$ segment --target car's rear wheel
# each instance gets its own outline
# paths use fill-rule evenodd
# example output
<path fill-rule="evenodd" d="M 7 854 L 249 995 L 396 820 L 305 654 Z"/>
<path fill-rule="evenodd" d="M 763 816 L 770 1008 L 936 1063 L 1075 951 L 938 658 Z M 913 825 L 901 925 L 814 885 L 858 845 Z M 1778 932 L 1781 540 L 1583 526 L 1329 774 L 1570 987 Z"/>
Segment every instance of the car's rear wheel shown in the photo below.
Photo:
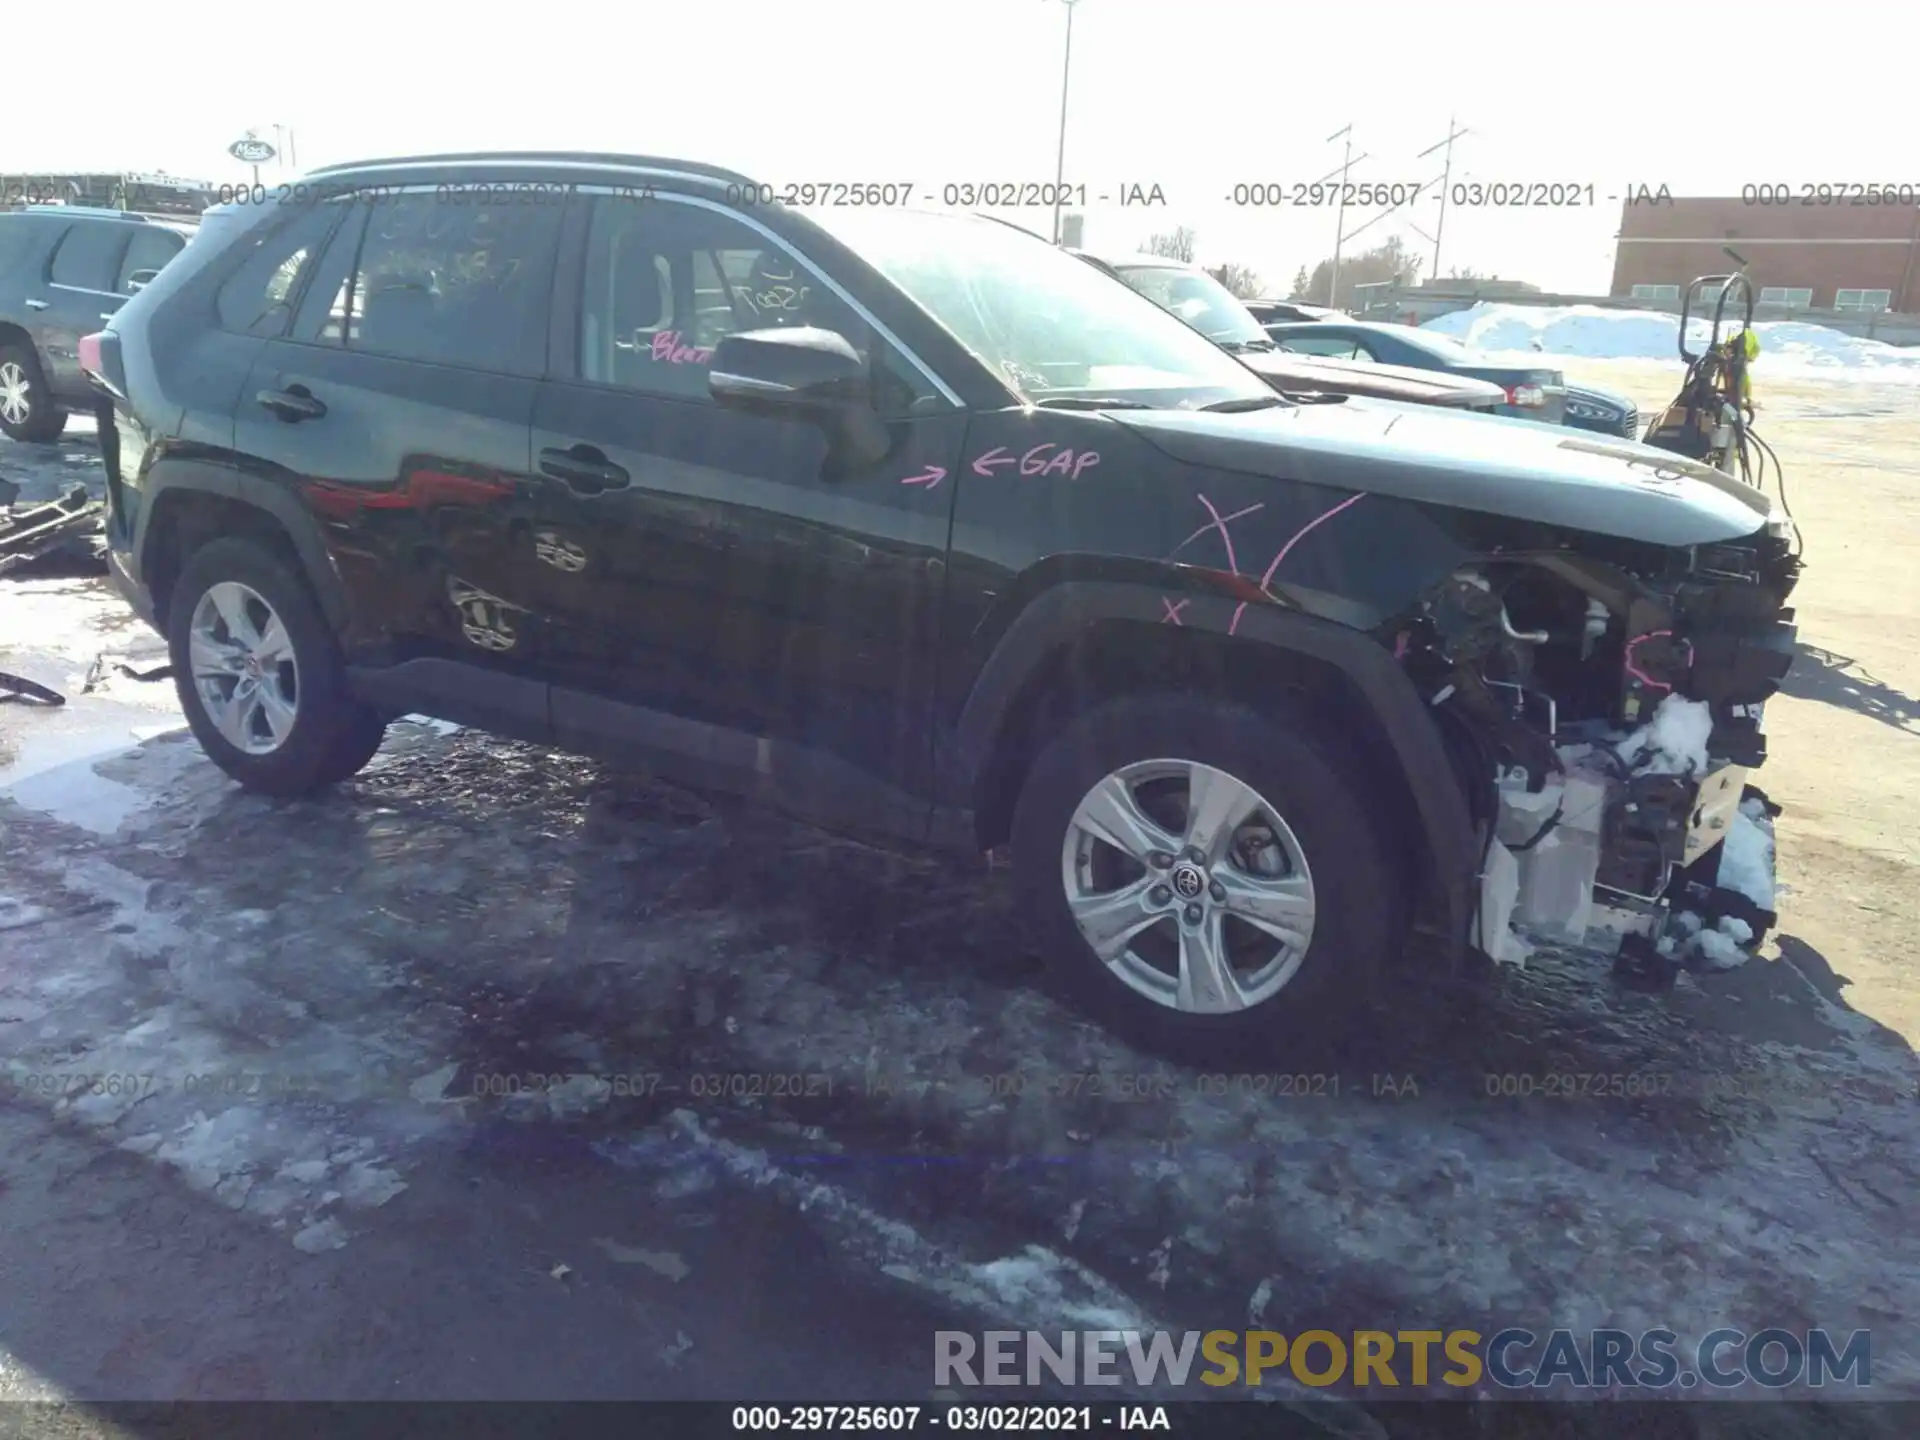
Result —
<path fill-rule="evenodd" d="M 57 439 L 65 429 L 68 414 L 53 399 L 48 389 L 37 355 L 31 346 L 13 344 L 0 347 L 0 431 L 18 441 L 45 443 Z"/>
<path fill-rule="evenodd" d="M 1370 1001 L 1374 977 L 1399 935 L 1388 889 L 1398 878 L 1362 788 L 1346 778 L 1337 748 L 1318 742 L 1306 725 L 1205 698 L 1149 696 L 1109 701 L 1071 723 L 1036 758 L 1016 810 L 1012 848 L 1016 877 L 1043 930 L 1049 964 L 1074 997 L 1102 1020 L 1145 1043 L 1200 1062 L 1335 1037 Z"/>
<path fill-rule="evenodd" d="M 189 726 L 211 759 L 247 788 L 274 795 L 301 795 L 358 773 L 379 747 L 386 725 L 376 713 L 350 695 L 338 646 L 308 588 L 281 557 L 251 540 L 228 538 L 209 542 L 189 559 L 170 599 L 168 637 L 176 685 Z"/>

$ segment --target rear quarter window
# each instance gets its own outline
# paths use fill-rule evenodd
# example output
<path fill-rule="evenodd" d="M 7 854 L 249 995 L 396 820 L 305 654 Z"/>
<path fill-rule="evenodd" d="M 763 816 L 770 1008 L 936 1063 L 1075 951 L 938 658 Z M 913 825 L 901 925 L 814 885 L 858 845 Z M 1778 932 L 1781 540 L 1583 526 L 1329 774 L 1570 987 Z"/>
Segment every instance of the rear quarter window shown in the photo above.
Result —
<path fill-rule="evenodd" d="M 259 234 L 236 241 L 247 248 L 247 255 L 220 288 L 216 302 L 220 328 L 237 333 L 278 336 L 284 332 L 305 279 L 346 207 L 340 201 L 302 205 L 280 223 L 267 225 Z M 194 244 L 208 243 L 205 235 Z"/>

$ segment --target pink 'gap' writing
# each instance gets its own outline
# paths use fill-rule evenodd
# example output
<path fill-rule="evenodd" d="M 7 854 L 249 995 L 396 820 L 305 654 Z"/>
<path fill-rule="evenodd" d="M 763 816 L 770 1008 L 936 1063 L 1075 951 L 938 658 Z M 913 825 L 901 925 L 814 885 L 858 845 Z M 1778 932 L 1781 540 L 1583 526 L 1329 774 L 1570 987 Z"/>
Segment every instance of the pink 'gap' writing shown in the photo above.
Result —
<path fill-rule="evenodd" d="M 714 350 L 710 347 L 695 347 L 683 344 L 680 331 L 669 330 L 656 333 L 651 341 L 651 358 L 656 361 L 673 364 L 707 364 L 710 360 Z"/>
<path fill-rule="evenodd" d="M 1100 463 L 1100 452 L 1060 449 L 1054 456 L 1042 458 L 1046 452 L 1057 448 L 1059 442 L 1047 442 L 1030 449 L 1017 457 L 1006 453 L 1005 447 L 996 447 L 974 459 L 970 466 L 977 475 L 988 476 L 997 468 L 1017 464 L 1021 474 L 1030 476 L 1056 474 L 1077 478 L 1087 469 Z"/>

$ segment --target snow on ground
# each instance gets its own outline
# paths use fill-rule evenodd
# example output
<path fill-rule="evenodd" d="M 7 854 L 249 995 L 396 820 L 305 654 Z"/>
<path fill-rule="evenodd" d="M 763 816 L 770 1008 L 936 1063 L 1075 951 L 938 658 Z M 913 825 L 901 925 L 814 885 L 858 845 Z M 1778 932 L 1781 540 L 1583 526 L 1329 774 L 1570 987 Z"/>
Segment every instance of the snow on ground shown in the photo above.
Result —
<path fill-rule="evenodd" d="M 1440 316 L 1423 327 L 1490 354 L 1522 353 L 1581 359 L 1650 359 L 1678 361 L 1679 317 L 1655 312 L 1613 310 L 1593 305 L 1544 307 L 1482 302 L 1469 309 Z M 1920 347 L 1902 347 L 1853 336 L 1822 326 L 1795 321 L 1765 321 L 1754 324 L 1761 348 L 1755 374 L 1800 374 L 1818 377 L 1920 384 Z M 1689 347 L 1699 352 L 1710 340 L 1710 322 L 1696 319 L 1689 326 Z"/>
<path fill-rule="evenodd" d="M 1060 1008 L 1035 982 L 1018 918 L 993 879 L 878 853 L 571 758 L 478 735 L 397 725 L 383 764 L 321 800 L 283 805 L 238 793 L 177 734 L 96 763 L 103 777 L 145 792 L 110 840 L 16 794 L 0 799 L 0 863 L 13 904 L 0 963 L 0 1074 L 54 1079 L 33 1097 L 311 1252 L 355 1244 L 432 1150 L 558 1127 L 600 1140 L 600 1159 L 676 1182 L 751 1189 L 805 1214 L 850 1264 L 1014 1328 L 1126 1313 L 1178 1328 L 1237 1324 L 1256 1308 L 1278 1329 L 1374 1327 L 1386 1315 L 1673 1328 L 1692 1338 L 1720 1324 L 1817 1323 L 1893 1334 L 1920 1310 L 1920 1266 L 1900 1196 L 1913 1193 L 1917 1133 L 1910 1051 L 1808 1014 L 1806 1047 L 1764 1052 L 1687 1025 L 1666 1002 L 1611 991 L 1602 965 L 1550 949 L 1482 992 L 1425 996 L 1374 1039 L 1292 1065 L 1323 1078 L 1197 1073 L 1139 1053 Z M 1654 1076 L 1638 1100 L 1490 1100 L 1489 1080 L 1544 1074 Z M 521 1105 L 491 1082 L 531 1075 L 614 1078 L 579 1095 L 549 1080 Z M 1920 1393 L 1920 1370 L 1896 1350 L 1874 1356 L 1882 1394 Z M 66 1072 L 150 1076 L 132 1093 L 91 1094 Z M 1809 987 L 1783 964 L 1773 1010 L 1807 1010 Z M 758 1076 L 788 1081 L 732 1101 L 729 1083 Z M 1836 1204 L 1830 1170 L 1865 1196 Z"/>

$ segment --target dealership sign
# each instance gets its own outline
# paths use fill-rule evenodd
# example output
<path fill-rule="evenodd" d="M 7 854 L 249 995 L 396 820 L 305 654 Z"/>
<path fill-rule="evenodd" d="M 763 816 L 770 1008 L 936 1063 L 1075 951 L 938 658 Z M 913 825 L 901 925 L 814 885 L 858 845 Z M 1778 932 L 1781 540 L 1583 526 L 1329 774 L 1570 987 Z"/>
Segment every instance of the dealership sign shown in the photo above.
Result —
<path fill-rule="evenodd" d="M 228 147 L 228 153 L 241 162 L 249 164 L 261 164 L 272 160 L 277 153 L 272 145 L 264 140 L 250 137 L 238 141 Z"/>

